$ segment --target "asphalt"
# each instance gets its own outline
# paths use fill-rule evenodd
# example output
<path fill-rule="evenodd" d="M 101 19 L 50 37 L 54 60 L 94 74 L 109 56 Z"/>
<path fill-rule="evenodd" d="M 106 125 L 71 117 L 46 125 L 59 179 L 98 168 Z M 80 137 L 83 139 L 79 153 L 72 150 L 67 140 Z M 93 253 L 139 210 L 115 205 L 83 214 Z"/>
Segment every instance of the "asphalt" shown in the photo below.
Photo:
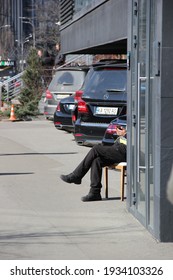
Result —
<path fill-rule="evenodd" d="M 81 185 L 67 184 L 60 179 L 60 174 L 67 174 L 72 171 L 87 153 L 89 148 L 77 146 L 74 140 L 73 135 L 62 131 L 56 130 L 51 122 L 42 118 L 26 122 L 18 122 L 0 121 L 0 128 L 0 250 L 0 260 L 124 260 L 173 260 L 173 243 L 160 243 L 126 210 L 126 201 L 120 202 L 120 174 L 115 171 L 110 171 L 110 188 L 109 199 L 104 199 L 104 190 L 102 190 L 103 201 L 83 203 L 80 197 L 87 194 L 89 189 L 89 173 L 84 178 Z"/>

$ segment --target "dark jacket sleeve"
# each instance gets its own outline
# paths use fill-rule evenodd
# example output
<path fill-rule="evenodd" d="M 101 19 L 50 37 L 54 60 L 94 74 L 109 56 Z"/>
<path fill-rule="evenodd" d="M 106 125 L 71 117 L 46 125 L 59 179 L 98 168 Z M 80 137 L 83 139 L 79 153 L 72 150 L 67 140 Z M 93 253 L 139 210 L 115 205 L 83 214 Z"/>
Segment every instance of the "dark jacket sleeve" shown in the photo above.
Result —
<path fill-rule="evenodd" d="M 127 145 L 127 139 L 123 137 L 118 137 L 115 142 L 116 149 L 124 156 L 126 157 Z"/>

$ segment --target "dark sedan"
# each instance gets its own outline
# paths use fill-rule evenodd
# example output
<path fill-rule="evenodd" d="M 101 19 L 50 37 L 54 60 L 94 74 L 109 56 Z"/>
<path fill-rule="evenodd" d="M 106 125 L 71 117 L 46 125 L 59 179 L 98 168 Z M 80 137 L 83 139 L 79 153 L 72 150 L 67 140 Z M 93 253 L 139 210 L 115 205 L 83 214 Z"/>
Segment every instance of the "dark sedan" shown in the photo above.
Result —
<path fill-rule="evenodd" d="M 76 102 L 78 102 L 80 100 L 83 93 L 83 92 L 82 88 L 81 90 L 78 90 L 72 95 L 59 101 L 58 105 L 55 112 L 54 113 L 54 124 L 57 129 L 60 129 L 65 130 L 69 132 L 74 132 L 74 124 L 76 120 L 76 113 L 77 115 L 76 108 Z"/>
<path fill-rule="evenodd" d="M 104 137 L 103 135 L 102 143 L 105 145 L 112 145 L 118 136 L 117 136 L 116 132 L 117 126 L 127 126 L 127 115 L 123 115 L 111 121 L 105 132 Z"/>
<path fill-rule="evenodd" d="M 75 106 L 74 103 L 74 97 L 73 95 L 65 98 L 64 98 L 60 101 L 59 101 L 58 105 L 54 114 L 54 124 L 57 129 L 60 129 L 65 130 L 69 132 L 74 132 L 74 127 L 72 123 L 72 118 L 71 113 Z"/>

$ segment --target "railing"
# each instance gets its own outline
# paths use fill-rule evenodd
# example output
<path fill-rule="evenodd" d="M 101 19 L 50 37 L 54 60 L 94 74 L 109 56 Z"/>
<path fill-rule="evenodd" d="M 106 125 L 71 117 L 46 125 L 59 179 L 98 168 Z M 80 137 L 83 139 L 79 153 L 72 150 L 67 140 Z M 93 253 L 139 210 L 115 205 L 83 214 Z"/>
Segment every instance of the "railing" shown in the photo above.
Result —
<path fill-rule="evenodd" d="M 15 102 L 15 101 L 20 93 L 22 88 L 24 85 L 22 78 L 24 72 L 22 72 L 14 76 L 3 82 L 0 82 L 0 108 L 2 105 L 2 101 L 7 102 Z M 67 57 L 66 62 L 62 65 L 56 68 L 52 69 L 46 69 L 44 70 L 43 79 L 45 79 L 45 86 L 48 86 L 52 78 L 52 77 L 56 71 L 57 70 L 69 65 L 73 65 L 73 63 L 82 64 L 83 64 L 87 65 L 90 60 L 88 56 L 83 54 L 81 55 L 72 55 L 69 57 Z"/>
<path fill-rule="evenodd" d="M 6 102 L 10 102 L 13 98 L 13 101 L 20 93 L 23 86 L 23 82 L 22 78 L 23 72 L 20 73 L 14 76 L 3 82 L 0 82 L 0 106 L 2 106 L 2 101 Z"/>
<path fill-rule="evenodd" d="M 74 65 L 80 61 L 82 62 L 82 58 L 83 58 L 87 55 L 82 54 L 80 55 L 72 55 L 69 59 L 67 58 L 64 64 L 55 68 L 55 70 L 57 70 L 69 65 L 73 65 L 74 62 Z M 86 60 L 85 63 L 86 65 Z"/>

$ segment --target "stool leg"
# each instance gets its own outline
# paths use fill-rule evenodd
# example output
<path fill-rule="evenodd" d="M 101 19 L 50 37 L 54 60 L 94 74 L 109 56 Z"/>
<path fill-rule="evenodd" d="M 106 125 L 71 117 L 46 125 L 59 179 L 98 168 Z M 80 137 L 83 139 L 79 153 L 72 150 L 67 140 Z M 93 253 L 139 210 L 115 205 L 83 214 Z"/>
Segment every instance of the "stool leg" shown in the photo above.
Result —
<path fill-rule="evenodd" d="M 108 167 L 104 167 L 104 180 L 105 194 L 105 198 L 108 198 Z"/>
<path fill-rule="evenodd" d="M 120 185 L 121 183 L 120 189 L 121 187 L 121 201 L 124 201 L 124 189 L 125 177 L 124 179 L 125 175 L 125 168 L 126 167 L 122 166 L 121 171 L 121 181 Z"/>

